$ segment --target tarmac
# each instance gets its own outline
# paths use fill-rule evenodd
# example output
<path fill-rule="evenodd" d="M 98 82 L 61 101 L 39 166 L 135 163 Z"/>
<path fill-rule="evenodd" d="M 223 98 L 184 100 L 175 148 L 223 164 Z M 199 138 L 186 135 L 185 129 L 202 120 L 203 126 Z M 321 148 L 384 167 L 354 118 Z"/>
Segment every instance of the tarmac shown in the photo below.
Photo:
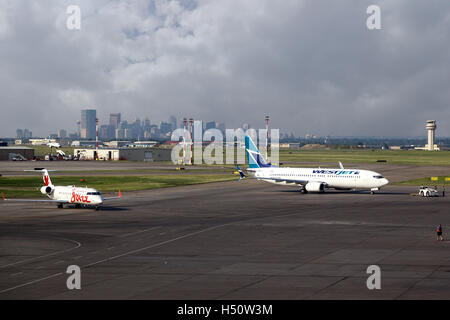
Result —
<path fill-rule="evenodd" d="M 0 172 L 3 176 L 36 175 L 36 173 L 23 171 L 35 168 L 43 168 L 57 170 L 50 175 L 75 175 L 79 174 L 86 175 L 141 175 L 162 174 L 160 170 L 164 170 L 163 174 L 168 174 L 171 170 L 175 175 L 180 172 L 175 170 L 176 166 L 167 162 L 142 162 L 120 161 L 0 161 Z M 439 176 L 446 175 L 450 176 L 450 167 L 446 166 L 429 166 L 407 165 L 399 165 L 384 163 L 366 163 L 362 164 L 344 163 L 345 168 L 373 170 L 380 173 L 389 179 L 390 182 L 397 182 L 424 177 Z M 231 174 L 234 170 L 234 166 L 229 167 L 221 166 L 197 166 L 185 166 L 183 173 L 188 172 L 194 174 Z M 286 167 L 293 166 L 308 167 L 335 168 L 339 167 L 337 163 L 323 163 L 297 162 L 284 165 Z M 222 170 L 226 168 L 229 172 Z M 220 169 L 217 171 L 211 171 L 215 169 Z M 242 165 L 243 169 L 247 166 Z"/>
<path fill-rule="evenodd" d="M 124 193 L 121 200 L 107 204 L 99 212 L 89 208 L 71 208 L 58 209 L 52 204 L 0 202 L 0 299 L 292 299 L 450 299 L 450 241 L 436 241 L 436 226 L 442 223 L 445 239 L 450 223 L 450 197 L 424 198 L 410 196 L 418 188 L 389 186 L 374 195 L 365 192 L 331 191 L 320 194 L 314 193 L 302 194 L 294 187 L 276 185 L 249 179 L 247 180 Z M 70 264 L 81 267 L 81 289 L 68 290 L 66 283 L 70 275 L 65 272 Z M 369 290 L 367 267 L 378 265 L 381 271 L 381 289 Z"/>

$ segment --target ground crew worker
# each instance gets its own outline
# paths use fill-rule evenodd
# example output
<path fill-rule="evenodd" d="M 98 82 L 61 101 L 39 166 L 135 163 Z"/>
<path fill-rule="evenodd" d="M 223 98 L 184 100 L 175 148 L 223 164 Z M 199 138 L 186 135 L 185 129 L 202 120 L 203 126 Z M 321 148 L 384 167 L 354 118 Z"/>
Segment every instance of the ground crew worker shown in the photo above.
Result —
<path fill-rule="evenodd" d="M 437 228 L 437 241 L 443 241 L 442 231 L 442 227 L 440 223 Z"/>

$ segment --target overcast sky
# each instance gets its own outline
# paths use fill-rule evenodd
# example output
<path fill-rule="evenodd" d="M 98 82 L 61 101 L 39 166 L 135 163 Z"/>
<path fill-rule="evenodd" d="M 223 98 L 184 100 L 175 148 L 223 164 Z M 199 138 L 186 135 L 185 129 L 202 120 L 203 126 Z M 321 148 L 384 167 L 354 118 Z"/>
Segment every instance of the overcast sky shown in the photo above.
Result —
<path fill-rule="evenodd" d="M 249 123 L 256 127 L 264 127 L 264 114 L 270 115 L 272 127 L 297 134 L 379 136 L 425 136 L 425 120 L 437 119 L 437 136 L 450 136 L 450 0 L 420 0 L 371 1 L 339 0 L 216 0 L 156 1 L 58 0 L 39 1 L 17 0 L 0 0 L 0 136 L 14 137 L 16 128 L 30 128 L 35 135 L 46 135 L 62 127 L 74 132 L 81 109 L 95 108 L 101 123 L 108 122 L 109 112 L 122 112 L 122 117 L 128 120 L 149 117 L 152 122 L 164 120 L 173 114 L 179 119 L 184 116 L 223 122 L 231 129 Z M 368 30 L 366 8 L 374 3 L 381 8 L 381 30 Z M 78 5 L 81 9 L 81 30 L 67 30 L 68 5 Z"/>

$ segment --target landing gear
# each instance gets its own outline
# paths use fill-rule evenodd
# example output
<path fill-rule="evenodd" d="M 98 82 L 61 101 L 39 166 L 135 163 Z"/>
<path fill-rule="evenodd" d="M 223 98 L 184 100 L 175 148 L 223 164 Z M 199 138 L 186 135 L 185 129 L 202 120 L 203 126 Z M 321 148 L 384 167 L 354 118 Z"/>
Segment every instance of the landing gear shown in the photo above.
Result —
<path fill-rule="evenodd" d="M 95 206 L 95 211 L 99 211 L 100 207 L 101 206 Z"/>
<path fill-rule="evenodd" d="M 302 194 L 306 194 L 309 192 L 305 189 L 307 188 L 302 187 L 300 190 Z"/>
<path fill-rule="evenodd" d="M 375 191 L 379 191 L 381 189 L 377 188 L 372 188 L 371 191 L 371 193 L 369 194 L 374 195 Z"/>
<path fill-rule="evenodd" d="M 58 203 L 57 206 L 57 208 L 62 209 L 63 208 L 63 204 L 62 203 Z"/>
<path fill-rule="evenodd" d="M 374 191 L 371 191 L 370 194 L 373 195 L 374 195 Z"/>

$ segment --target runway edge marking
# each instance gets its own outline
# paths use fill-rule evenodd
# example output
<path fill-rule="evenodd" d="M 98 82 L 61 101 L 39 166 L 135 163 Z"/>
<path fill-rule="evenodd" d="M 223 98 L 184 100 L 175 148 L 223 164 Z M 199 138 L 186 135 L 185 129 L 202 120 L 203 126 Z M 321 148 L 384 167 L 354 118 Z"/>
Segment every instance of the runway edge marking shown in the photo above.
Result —
<path fill-rule="evenodd" d="M 93 266 L 104 262 L 109 261 L 125 256 L 135 253 L 143 251 L 160 246 L 186 238 L 206 232 L 226 226 L 233 224 L 234 223 L 227 223 L 217 226 L 215 226 L 194 232 L 172 239 L 168 240 L 152 245 L 142 248 L 131 251 L 105 259 L 89 264 L 83 266 L 80 268 L 85 268 Z M 64 274 L 61 272 L 56 274 L 55 274 L 42 278 L 38 279 L 19 285 L 9 288 L 0 291 L 0 294 L 7 292 L 26 286 L 33 284 L 52 278 L 59 276 Z"/>
<path fill-rule="evenodd" d="M 0 269 L 9 267 L 28 262 L 35 260 L 38 260 L 42 258 L 48 257 L 62 253 L 68 252 L 72 250 L 74 250 L 82 246 L 83 245 L 79 242 L 74 240 L 63 238 L 55 238 L 58 239 L 68 241 L 76 244 L 76 246 L 71 248 L 60 251 L 55 252 L 48 254 L 32 258 L 23 260 L 5 265 L 0 266 Z"/>

